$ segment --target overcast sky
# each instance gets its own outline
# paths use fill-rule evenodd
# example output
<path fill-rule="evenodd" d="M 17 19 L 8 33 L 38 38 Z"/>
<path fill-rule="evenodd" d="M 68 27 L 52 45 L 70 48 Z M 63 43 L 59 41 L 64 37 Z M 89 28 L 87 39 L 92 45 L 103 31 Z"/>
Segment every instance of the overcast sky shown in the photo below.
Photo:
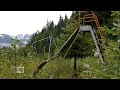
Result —
<path fill-rule="evenodd" d="M 38 29 L 40 32 L 42 28 L 46 25 L 47 21 L 48 18 L 48 22 L 50 20 L 53 20 L 55 24 L 57 24 L 59 19 L 59 17 L 60 15 L 64 17 L 66 13 L 68 17 L 69 18 L 72 12 L 73 11 L 0 11 L 0 34 L 18 35 L 19 34 L 30 34 L 35 33 Z"/>

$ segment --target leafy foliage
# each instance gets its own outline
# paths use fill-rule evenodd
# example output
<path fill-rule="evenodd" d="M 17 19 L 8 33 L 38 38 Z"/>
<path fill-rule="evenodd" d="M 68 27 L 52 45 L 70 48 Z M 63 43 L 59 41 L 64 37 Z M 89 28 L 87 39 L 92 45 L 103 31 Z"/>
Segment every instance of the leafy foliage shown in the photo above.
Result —
<path fill-rule="evenodd" d="M 82 32 L 79 34 L 77 39 L 76 39 L 67 55 L 67 58 L 59 57 L 44 66 L 38 74 L 36 78 L 32 76 L 33 71 L 37 68 L 37 66 L 45 60 L 48 59 L 49 47 L 49 43 L 50 43 L 49 39 L 44 40 L 33 45 L 34 42 L 50 36 L 53 36 L 57 44 L 59 50 L 61 47 L 74 31 L 78 26 L 78 11 L 73 11 L 72 15 L 71 16 L 69 20 L 66 14 L 64 19 L 60 15 L 59 21 L 57 25 L 55 25 L 53 21 L 47 22 L 46 26 L 44 27 L 43 28 L 41 32 L 37 31 L 33 36 L 30 41 L 26 46 L 27 47 L 21 47 L 17 48 L 17 43 L 21 42 L 15 38 L 14 40 L 15 42 L 10 46 L 13 48 L 1 48 L 0 51 L 0 78 L 3 79 L 16 79 L 14 78 L 21 79 L 50 79 L 73 79 L 72 75 L 74 74 L 74 56 L 77 55 L 77 79 L 119 79 L 120 77 L 120 67 L 119 69 L 120 63 L 120 11 L 95 11 L 101 24 L 102 24 L 105 37 L 105 38 L 107 42 L 107 47 L 105 48 L 104 55 L 104 60 L 105 64 L 101 64 L 97 54 L 100 54 L 98 53 L 91 52 L 95 49 L 94 43 L 89 32 L 85 34 Z M 15 66 L 15 62 L 16 60 L 16 65 L 20 66 L 24 66 L 25 70 L 26 71 L 22 74 L 15 74 L 11 72 L 11 66 Z M 52 42 L 51 49 L 51 53 L 55 54 L 56 50 L 55 46 Z M 93 57 L 94 54 L 96 57 Z"/>

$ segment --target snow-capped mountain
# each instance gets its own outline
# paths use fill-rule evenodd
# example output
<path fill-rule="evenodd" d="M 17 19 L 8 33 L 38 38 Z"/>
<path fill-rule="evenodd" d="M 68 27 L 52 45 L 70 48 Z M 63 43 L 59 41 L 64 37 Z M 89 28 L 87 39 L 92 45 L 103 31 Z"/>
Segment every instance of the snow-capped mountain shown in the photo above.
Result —
<path fill-rule="evenodd" d="M 17 39 L 21 40 L 24 44 L 27 44 L 30 39 L 31 39 L 32 35 L 26 34 L 25 35 L 21 34 L 16 36 L 19 38 Z"/>
<path fill-rule="evenodd" d="M 16 36 L 13 36 L 5 34 L 0 34 L 0 47 L 3 46 L 8 46 L 12 43 L 14 43 L 14 40 L 13 40 Z M 27 34 L 24 35 L 23 34 L 17 35 L 17 38 L 19 40 L 21 40 L 21 43 L 18 43 L 23 45 L 27 44 L 30 39 L 31 39 L 32 35 L 31 33 L 31 35 Z"/>

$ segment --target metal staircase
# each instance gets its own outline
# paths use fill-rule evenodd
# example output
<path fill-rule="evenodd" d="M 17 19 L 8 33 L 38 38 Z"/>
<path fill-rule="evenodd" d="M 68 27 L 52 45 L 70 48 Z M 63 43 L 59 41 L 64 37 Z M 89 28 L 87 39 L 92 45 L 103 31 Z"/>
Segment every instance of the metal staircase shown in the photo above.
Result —
<path fill-rule="evenodd" d="M 83 13 L 89 12 L 90 13 L 85 15 L 81 18 L 79 14 L 79 23 L 82 25 L 84 25 L 89 22 L 94 22 L 96 24 L 100 37 L 101 38 L 98 38 L 99 43 L 101 40 L 104 46 L 106 46 L 105 43 L 104 32 L 103 34 L 102 27 L 101 28 L 100 24 L 96 15 L 93 11 L 80 11 L 80 14 Z"/>

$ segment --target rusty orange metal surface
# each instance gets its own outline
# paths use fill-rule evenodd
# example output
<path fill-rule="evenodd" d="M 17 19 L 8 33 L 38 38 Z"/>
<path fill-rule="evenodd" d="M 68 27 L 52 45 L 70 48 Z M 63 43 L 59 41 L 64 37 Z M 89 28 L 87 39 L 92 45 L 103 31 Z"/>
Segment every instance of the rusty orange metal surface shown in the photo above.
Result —
<path fill-rule="evenodd" d="M 82 17 L 79 16 L 79 23 L 82 23 L 82 25 L 85 25 L 85 23 L 90 22 L 95 22 L 96 25 L 100 36 L 102 38 L 100 39 L 105 39 L 104 36 L 104 32 L 103 34 L 102 27 L 101 28 L 100 24 L 96 15 L 93 11 L 80 11 L 80 13 L 85 13 L 89 12 L 89 14 L 87 14 Z"/>

